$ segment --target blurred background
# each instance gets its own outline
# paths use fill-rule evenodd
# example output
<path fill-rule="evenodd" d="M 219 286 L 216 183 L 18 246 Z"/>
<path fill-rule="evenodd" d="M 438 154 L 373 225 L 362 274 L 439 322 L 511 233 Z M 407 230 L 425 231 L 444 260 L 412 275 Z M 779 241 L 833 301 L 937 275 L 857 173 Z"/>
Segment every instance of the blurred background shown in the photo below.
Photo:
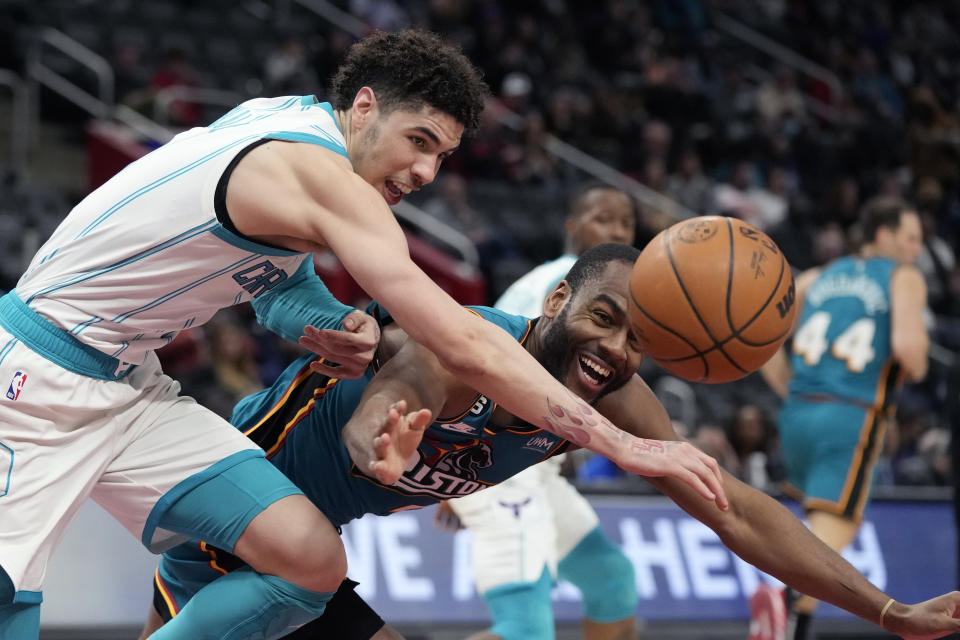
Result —
<path fill-rule="evenodd" d="M 905 387 L 878 471 L 875 502 L 848 559 L 900 600 L 922 600 L 957 586 L 955 436 L 960 421 L 960 267 L 956 261 L 960 224 L 960 6 L 949 0 L 595 0 L 340 0 L 0 0 L 0 289 L 11 289 L 32 255 L 74 203 L 130 162 L 191 126 L 207 124 L 248 97 L 326 93 L 328 79 L 351 43 L 373 29 L 427 28 L 458 44 L 484 73 L 492 92 L 482 125 L 446 163 L 437 182 L 395 207 L 416 261 L 460 302 L 490 305 L 515 278 L 563 251 L 563 223 L 570 194 L 584 181 L 595 178 L 626 189 L 639 201 L 638 247 L 678 219 L 715 213 L 740 217 L 772 235 L 797 272 L 847 253 L 859 206 L 875 194 L 901 195 L 916 204 L 923 220 L 925 250 L 919 265 L 929 287 L 930 373 L 922 384 Z M 637 564 L 646 637 L 745 637 L 748 598 L 759 577 L 641 480 L 620 474 L 603 461 L 581 454 L 569 471 L 598 507 L 603 524 Z M 428 511 L 357 522 L 345 530 L 354 578 L 384 617 L 416 639 L 453 638 L 483 626 L 487 613 L 470 584 L 464 538 L 433 532 Z M 44 638 L 132 638 L 148 606 L 153 559 L 95 506 L 85 509 L 54 561 L 45 591 Z M 747 482 L 778 496 L 777 397 L 757 374 L 728 385 L 689 384 L 646 362 L 641 370 L 680 430 Z M 227 416 L 236 400 L 270 382 L 300 350 L 257 327 L 249 308 L 239 307 L 179 336 L 162 354 L 165 366 L 201 402 Z M 317 255 L 316 268 L 343 302 L 361 304 L 366 297 L 331 255 Z M 816 621 L 822 637 L 872 637 L 875 628 L 830 609 Z M 580 612 L 573 592 L 560 586 L 555 593 L 557 615 L 572 638 Z"/>

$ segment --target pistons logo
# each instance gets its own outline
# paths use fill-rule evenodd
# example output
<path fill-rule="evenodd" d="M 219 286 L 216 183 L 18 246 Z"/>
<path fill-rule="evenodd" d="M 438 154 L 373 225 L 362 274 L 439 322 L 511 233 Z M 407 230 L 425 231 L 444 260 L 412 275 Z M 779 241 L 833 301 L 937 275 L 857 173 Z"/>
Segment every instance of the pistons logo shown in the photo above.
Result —
<path fill-rule="evenodd" d="M 475 440 L 458 444 L 448 444 L 437 442 L 425 437 L 420 447 L 418 459 L 413 461 L 393 487 L 408 493 L 419 495 L 428 495 L 443 499 L 466 495 L 475 492 L 487 486 L 479 480 L 481 471 L 494 465 L 491 443 L 481 440 Z"/>
<path fill-rule="evenodd" d="M 27 374 L 21 371 L 17 371 L 13 377 L 6 393 L 6 397 L 11 400 L 16 400 L 18 399 L 27 379 Z"/>

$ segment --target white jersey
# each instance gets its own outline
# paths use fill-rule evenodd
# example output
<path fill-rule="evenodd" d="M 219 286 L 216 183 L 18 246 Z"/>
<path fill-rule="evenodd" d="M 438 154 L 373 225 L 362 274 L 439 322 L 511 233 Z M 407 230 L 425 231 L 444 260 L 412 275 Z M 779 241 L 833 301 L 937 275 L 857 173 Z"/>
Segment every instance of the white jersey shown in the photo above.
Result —
<path fill-rule="evenodd" d="M 542 315 L 544 300 L 564 277 L 577 260 L 577 255 L 565 254 L 557 259 L 541 264 L 511 284 L 495 303 L 495 308 L 514 314 L 530 318 L 535 318 Z"/>
<path fill-rule="evenodd" d="M 318 104 L 313 96 L 253 99 L 242 104 L 211 125 L 186 131 L 159 149 L 129 165 L 74 208 L 38 252 L 13 293 L 39 315 L 93 349 L 127 364 L 142 364 L 148 353 L 170 342 L 180 330 L 205 323 L 217 310 L 256 298 L 290 277 L 309 255 L 265 246 L 236 235 L 218 222 L 214 204 L 219 181 L 236 154 L 262 138 L 320 144 L 346 157 L 345 142 L 328 103 Z"/>

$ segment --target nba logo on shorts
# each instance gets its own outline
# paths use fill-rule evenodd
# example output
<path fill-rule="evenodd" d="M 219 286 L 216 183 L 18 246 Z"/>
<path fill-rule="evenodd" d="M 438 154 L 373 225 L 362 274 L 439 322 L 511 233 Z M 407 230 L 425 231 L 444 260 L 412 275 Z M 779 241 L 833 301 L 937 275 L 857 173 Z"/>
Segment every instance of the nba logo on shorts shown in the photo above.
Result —
<path fill-rule="evenodd" d="M 28 375 L 20 371 L 17 371 L 12 378 L 10 385 L 6 393 L 6 397 L 11 400 L 17 400 L 23 388 Z"/>

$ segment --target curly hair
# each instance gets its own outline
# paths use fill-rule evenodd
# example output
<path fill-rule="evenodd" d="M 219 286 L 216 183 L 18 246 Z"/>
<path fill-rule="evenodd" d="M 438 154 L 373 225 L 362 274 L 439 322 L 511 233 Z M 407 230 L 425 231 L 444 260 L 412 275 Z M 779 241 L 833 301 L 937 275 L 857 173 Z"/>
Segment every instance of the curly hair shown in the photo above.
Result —
<path fill-rule="evenodd" d="M 400 108 L 416 110 L 429 106 L 449 114 L 467 129 L 478 127 L 488 89 L 482 78 L 482 74 L 458 49 L 431 32 L 410 29 L 394 33 L 376 32 L 352 45 L 332 81 L 330 100 L 336 110 L 346 110 L 350 108 L 357 93 L 363 86 L 369 86 L 374 91 L 381 109 L 387 112 Z"/>

